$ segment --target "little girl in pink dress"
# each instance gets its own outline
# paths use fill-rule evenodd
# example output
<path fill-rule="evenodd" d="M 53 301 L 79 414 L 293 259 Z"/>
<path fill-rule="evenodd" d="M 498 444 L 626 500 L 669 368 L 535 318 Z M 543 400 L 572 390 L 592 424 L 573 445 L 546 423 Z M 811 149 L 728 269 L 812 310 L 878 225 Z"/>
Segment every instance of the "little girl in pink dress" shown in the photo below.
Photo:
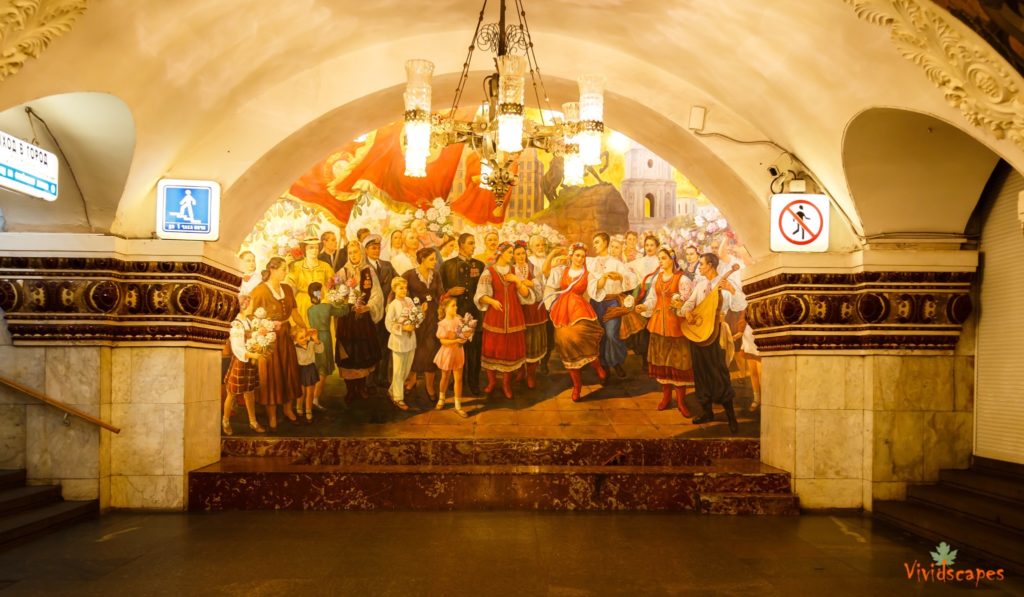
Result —
<path fill-rule="evenodd" d="M 439 396 L 435 409 L 440 410 L 444 408 L 445 396 L 450 377 L 454 377 L 455 393 L 455 413 L 464 418 L 469 415 L 461 409 L 462 379 L 462 373 L 464 362 L 464 350 L 462 345 L 466 342 L 466 338 L 459 337 L 458 333 L 461 322 L 458 316 L 456 298 L 445 298 L 438 307 L 439 315 L 441 319 L 438 325 L 436 336 L 441 341 L 441 346 L 434 359 L 434 363 L 442 372 L 439 391 Z"/>

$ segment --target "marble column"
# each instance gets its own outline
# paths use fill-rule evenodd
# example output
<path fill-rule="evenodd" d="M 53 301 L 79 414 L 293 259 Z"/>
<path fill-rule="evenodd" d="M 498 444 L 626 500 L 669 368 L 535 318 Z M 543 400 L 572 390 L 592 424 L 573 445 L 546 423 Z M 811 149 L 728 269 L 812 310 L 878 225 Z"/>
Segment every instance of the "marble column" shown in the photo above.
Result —
<path fill-rule="evenodd" d="M 967 467 L 972 447 L 973 405 L 973 338 L 969 292 L 978 255 L 969 251 L 871 251 L 841 256 L 774 256 L 748 276 L 744 285 L 751 303 L 750 320 L 763 358 L 762 461 L 791 472 L 802 506 L 810 508 L 871 508 L 873 499 L 903 499 L 908 484 L 937 480 L 939 469 Z"/>
<path fill-rule="evenodd" d="M 2 336 L 11 340 L 0 348 L 0 375 L 122 428 L 116 435 L 0 385 L 0 468 L 26 468 L 29 484 L 61 484 L 65 499 L 99 499 L 102 508 L 162 509 L 179 510 L 185 508 L 187 472 L 219 460 L 220 349 L 237 306 L 234 296 L 239 280 L 232 268 L 222 264 L 230 259 L 201 243 L 158 241 L 129 241 L 107 237 L 66 235 L 0 234 L 0 309 L 3 313 Z"/>

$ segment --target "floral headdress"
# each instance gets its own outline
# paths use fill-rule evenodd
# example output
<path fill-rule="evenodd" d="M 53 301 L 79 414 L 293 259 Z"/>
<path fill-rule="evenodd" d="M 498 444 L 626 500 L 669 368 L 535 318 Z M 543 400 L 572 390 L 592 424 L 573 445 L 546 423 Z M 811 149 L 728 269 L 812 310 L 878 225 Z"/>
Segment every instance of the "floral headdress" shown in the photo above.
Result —
<path fill-rule="evenodd" d="M 499 244 L 494 255 L 493 261 L 496 262 L 499 256 L 509 249 L 514 247 L 514 243 L 508 241 L 504 241 Z"/>
<path fill-rule="evenodd" d="M 586 254 L 588 250 L 586 243 L 580 242 L 576 242 L 571 245 L 569 249 L 569 253 L 570 255 L 577 250 L 582 249 Z"/>
<path fill-rule="evenodd" d="M 521 240 L 516 240 L 514 243 L 514 247 L 518 249 L 519 248 L 527 249 L 528 251 L 528 245 L 527 241 Z"/>

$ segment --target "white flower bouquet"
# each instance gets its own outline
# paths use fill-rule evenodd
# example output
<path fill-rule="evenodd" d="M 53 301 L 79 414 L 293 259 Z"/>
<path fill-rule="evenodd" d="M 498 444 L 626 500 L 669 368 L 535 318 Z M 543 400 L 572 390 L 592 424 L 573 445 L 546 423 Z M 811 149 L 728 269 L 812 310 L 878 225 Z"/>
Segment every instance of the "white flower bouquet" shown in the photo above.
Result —
<path fill-rule="evenodd" d="M 400 317 L 400 322 L 404 325 L 411 325 L 416 328 L 424 322 L 426 316 L 422 309 L 418 304 L 414 303 L 414 305 L 404 309 Z"/>
<path fill-rule="evenodd" d="M 470 313 L 466 313 L 463 317 L 460 318 L 456 334 L 457 338 L 463 338 L 467 340 L 471 340 L 476 330 L 477 322 Z"/>
<path fill-rule="evenodd" d="M 279 327 L 279 323 L 267 318 L 267 314 L 264 308 L 260 307 L 254 312 L 251 324 L 251 332 L 245 343 L 246 351 L 264 356 L 271 353 L 277 338 L 277 331 Z"/>

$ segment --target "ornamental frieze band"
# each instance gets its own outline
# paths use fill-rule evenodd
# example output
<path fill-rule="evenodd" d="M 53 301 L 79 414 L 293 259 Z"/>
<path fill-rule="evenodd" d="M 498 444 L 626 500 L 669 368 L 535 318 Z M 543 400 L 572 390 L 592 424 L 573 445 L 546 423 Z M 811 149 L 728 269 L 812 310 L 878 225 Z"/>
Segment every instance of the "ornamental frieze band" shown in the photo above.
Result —
<path fill-rule="evenodd" d="M 800 350 L 868 350 L 953 351 L 964 323 L 973 311 L 969 294 L 974 274 L 969 272 L 863 272 L 853 274 L 800 273 L 781 274 L 744 285 L 748 301 L 747 320 L 754 330 L 759 351 L 767 353 Z"/>
<path fill-rule="evenodd" d="M 113 344 L 147 342 L 187 342 L 215 345 L 222 344 L 227 338 L 230 322 L 237 310 L 236 296 L 240 277 L 203 262 L 153 261 L 128 261 L 112 258 L 0 257 L 0 302 L 9 332 L 15 344 Z"/>

